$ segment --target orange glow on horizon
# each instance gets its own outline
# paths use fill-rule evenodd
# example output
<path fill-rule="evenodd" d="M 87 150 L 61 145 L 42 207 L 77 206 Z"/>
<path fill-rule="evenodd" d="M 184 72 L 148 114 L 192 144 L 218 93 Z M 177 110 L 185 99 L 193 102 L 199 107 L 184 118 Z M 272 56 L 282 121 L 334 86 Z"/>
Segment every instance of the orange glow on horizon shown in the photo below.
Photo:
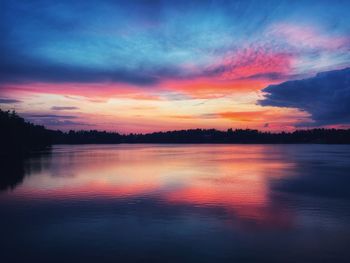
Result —
<path fill-rule="evenodd" d="M 3 87 L 3 94 L 17 97 L 24 102 L 16 106 L 15 110 L 34 116 L 46 114 L 51 115 L 73 115 L 75 120 L 57 122 L 31 118 L 30 121 L 55 129 L 70 130 L 92 129 L 114 131 L 125 133 L 144 133 L 160 131 L 202 128 L 207 129 L 214 128 L 224 130 L 231 128 L 249 128 L 263 130 L 279 131 L 284 130 L 289 131 L 295 129 L 295 123 L 308 117 L 307 113 L 292 109 L 267 107 L 263 108 L 256 103 L 262 96 L 261 89 L 279 81 L 268 79 L 262 76 L 257 79 L 229 79 L 224 75 L 211 77 L 199 77 L 195 79 L 164 80 L 150 87 L 146 86 L 142 87 L 120 83 L 81 84 L 71 83 L 52 84 L 46 83 L 32 83 L 12 85 Z M 253 73 L 258 74 L 262 68 L 252 67 L 250 72 L 243 65 L 238 72 L 243 77 Z M 77 110 L 64 112 L 53 112 L 51 108 L 53 105 L 71 107 Z M 278 63 L 271 60 L 270 71 Z M 278 61 L 284 58 L 277 55 L 274 59 Z M 64 126 L 58 125 L 65 122 Z M 263 61 L 268 60 L 264 56 Z M 57 127 L 51 126 L 57 123 Z"/>

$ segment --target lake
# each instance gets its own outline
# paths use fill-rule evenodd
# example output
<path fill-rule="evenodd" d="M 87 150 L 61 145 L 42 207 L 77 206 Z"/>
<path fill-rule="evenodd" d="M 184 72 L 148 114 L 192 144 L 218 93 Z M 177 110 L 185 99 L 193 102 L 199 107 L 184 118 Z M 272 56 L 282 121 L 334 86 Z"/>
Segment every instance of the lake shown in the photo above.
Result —
<path fill-rule="evenodd" d="M 134 145 L 123 144 L 119 145 L 58 145 L 49 150 L 34 154 L 25 159 L 3 164 L 0 188 L 0 228 L 0 261 L 4 263 L 11 262 L 349 262 L 350 250 L 350 145 L 150 145 L 144 144 Z"/>

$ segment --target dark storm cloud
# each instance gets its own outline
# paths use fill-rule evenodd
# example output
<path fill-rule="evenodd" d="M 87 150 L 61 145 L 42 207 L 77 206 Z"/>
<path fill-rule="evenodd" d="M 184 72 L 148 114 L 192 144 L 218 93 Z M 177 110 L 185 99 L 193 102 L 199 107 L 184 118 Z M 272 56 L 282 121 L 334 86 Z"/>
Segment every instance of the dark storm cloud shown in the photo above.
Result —
<path fill-rule="evenodd" d="M 297 108 L 310 113 L 314 123 L 311 125 L 319 126 L 337 124 L 346 124 L 350 123 L 350 67 L 342 70 L 338 70 L 319 73 L 314 77 L 301 80 L 288 81 L 277 85 L 271 85 L 263 90 L 266 94 L 265 98 L 259 101 L 259 105 L 266 106 L 286 107 Z M 304 123 L 300 123 L 299 126 L 306 126 L 311 124 Z"/>

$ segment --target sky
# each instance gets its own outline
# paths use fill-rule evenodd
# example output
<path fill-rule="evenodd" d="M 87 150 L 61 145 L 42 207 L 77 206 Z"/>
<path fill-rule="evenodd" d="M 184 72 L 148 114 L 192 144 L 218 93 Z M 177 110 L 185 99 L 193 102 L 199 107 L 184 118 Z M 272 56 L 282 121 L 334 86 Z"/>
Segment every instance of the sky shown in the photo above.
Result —
<path fill-rule="evenodd" d="M 1 0 L 0 8 L 0 109 L 15 110 L 27 120 L 53 129 L 70 130 L 88 130 L 92 129 L 135 133 L 196 128 L 214 128 L 224 130 L 230 128 L 245 128 L 274 131 L 291 131 L 299 128 L 318 127 L 350 127 L 350 1 L 301 0 L 297 1 L 242 0 L 232 1 L 160 1 L 122 1 L 82 0 L 70 1 L 35 0 L 29 1 Z"/>

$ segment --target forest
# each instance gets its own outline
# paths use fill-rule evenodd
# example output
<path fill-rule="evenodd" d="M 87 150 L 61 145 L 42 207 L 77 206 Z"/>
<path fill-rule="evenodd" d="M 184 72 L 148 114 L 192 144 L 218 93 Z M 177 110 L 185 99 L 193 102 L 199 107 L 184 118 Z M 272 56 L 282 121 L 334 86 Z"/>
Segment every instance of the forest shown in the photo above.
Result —
<path fill-rule="evenodd" d="M 350 129 L 331 129 L 317 128 L 313 129 L 297 130 L 293 132 L 265 132 L 249 129 L 230 129 L 223 131 L 212 129 L 195 129 L 148 133 L 149 134 L 122 134 L 115 132 L 100 131 L 94 130 L 71 131 L 65 132 L 57 130 L 51 130 L 39 125 L 36 125 L 26 121 L 15 112 L 6 111 L 0 110 L 0 138 L 1 146 L 0 155 L 7 155 L 25 153 L 32 150 L 44 148 L 54 144 L 107 144 L 130 143 L 214 143 L 259 144 L 300 144 L 305 143 L 328 144 L 350 144 Z"/>

